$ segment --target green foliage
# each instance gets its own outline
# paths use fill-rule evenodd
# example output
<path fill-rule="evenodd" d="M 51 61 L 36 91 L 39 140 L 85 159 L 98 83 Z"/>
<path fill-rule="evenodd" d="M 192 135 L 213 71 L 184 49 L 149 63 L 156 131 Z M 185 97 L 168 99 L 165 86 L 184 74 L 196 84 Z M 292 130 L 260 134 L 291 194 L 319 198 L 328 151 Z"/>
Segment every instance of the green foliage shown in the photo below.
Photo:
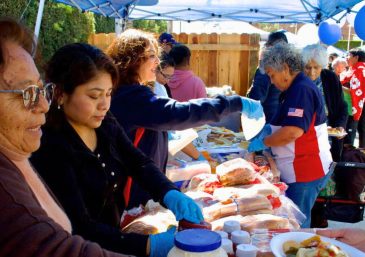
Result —
<path fill-rule="evenodd" d="M 38 41 L 42 52 L 43 62 L 48 61 L 55 51 L 62 46 L 69 43 L 80 42 L 87 42 L 89 35 L 95 31 L 94 24 L 94 15 L 90 13 L 81 13 L 75 8 L 62 4 L 58 4 L 51 1 L 47 0 L 45 5 L 41 27 Z M 32 0 L 28 8 L 24 11 L 29 1 L 27 0 L 3 0 L 0 4 L 0 10 L 1 16 L 9 16 L 19 20 L 22 13 L 25 12 L 22 21 L 26 25 L 32 30 L 34 30 L 38 9 L 38 1 Z"/>
<path fill-rule="evenodd" d="M 111 33 L 115 32 L 115 22 L 114 18 L 108 18 L 101 15 L 94 14 L 95 20 L 95 33 Z"/>
<path fill-rule="evenodd" d="M 167 31 L 167 22 L 162 20 L 134 20 L 133 23 L 133 28 L 139 29 L 150 32 L 158 34 L 162 33 Z"/>
<path fill-rule="evenodd" d="M 343 50 L 347 51 L 347 49 L 348 41 L 346 40 L 342 40 L 338 41 L 335 45 L 334 43 L 334 47 L 336 47 Z M 350 51 L 352 48 L 360 47 L 361 43 L 361 41 L 357 41 L 354 40 L 350 41 L 350 49 L 349 47 Z"/>

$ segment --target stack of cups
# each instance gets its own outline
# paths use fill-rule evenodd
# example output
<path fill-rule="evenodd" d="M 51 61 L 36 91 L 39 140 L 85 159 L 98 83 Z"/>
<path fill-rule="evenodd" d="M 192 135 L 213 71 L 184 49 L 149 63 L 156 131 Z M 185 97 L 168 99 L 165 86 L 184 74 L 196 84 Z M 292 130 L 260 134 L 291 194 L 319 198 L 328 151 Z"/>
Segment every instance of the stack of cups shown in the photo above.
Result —
<path fill-rule="evenodd" d="M 225 221 L 223 227 L 223 232 L 224 230 L 227 234 L 228 232 L 228 238 L 231 239 L 231 233 L 234 231 L 239 230 L 241 229 L 240 224 L 238 221 L 232 220 L 227 220 L 229 221 Z"/>
<path fill-rule="evenodd" d="M 250 244 L 251 242 L 250 234 L 246 231 L 238 230 L 231 232 L 231 239 L 233 243 L 233 248 L 236 253 L 236 249 L 239 244 Z"/>
<path fill-rule="evenodd" d="M 226 238 L 222 238 L 222 241 L 221 248 L 227 253 L 228 257 L 235 257 L 235 253 L 234 253 L 232 241 Z"/>

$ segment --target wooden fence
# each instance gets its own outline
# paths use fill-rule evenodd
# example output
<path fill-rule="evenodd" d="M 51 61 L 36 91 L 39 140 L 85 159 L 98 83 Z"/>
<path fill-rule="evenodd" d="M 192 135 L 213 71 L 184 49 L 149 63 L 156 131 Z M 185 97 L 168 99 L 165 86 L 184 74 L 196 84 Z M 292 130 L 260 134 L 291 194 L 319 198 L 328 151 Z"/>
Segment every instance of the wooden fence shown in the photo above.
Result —
<path fill-rule="evenodd" d="M 245 95 L 252 81 L 258 63 L 259 41 L 259 34 L 218 34 L 214 33 L 210 34 L 188 34 L 182 33 L 174 35 L 175 40 L 188 46 L 192 52 L 191 67 L 195 74 L 201 78 L 205 82 L 207 86 L 215 86 L 230 85 L 239 95 Z M 89 39 L 89 43 L 97 46 L 102 49 L 106 49 L 115 37 L 114 33 L 108 34 L 94 34 Z"/>

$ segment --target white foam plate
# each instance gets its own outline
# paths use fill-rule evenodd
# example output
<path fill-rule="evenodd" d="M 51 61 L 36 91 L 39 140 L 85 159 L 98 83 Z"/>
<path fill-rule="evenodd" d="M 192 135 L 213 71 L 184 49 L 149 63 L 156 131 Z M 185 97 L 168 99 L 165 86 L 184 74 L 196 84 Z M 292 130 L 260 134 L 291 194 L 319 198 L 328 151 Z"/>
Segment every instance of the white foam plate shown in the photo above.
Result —
<path fill-rule="evenodd" d="M 285 253 L 283 251 L 283 244 L 287 241 L 292 240 L 297 241 L 299 242 L 309 238 L 315 235 L 315 234 L 304 232 L 287 232 L 289 233 L 284 233 L 275 235 L 272 239 L 270 243 L 270 246 L 273 254 L 277 257 L 286 257 Z M 364 253 L 353 247 L 347 244 L 341 242 L 334 239 L 321 236 L 321 240 L 325 242 L 328 242 L 335 245 L 339 247 L 344 251 L 351 257 L 365 257 L 365 253 Z"/>
<path fill-rule="evenodd" d="M 249 119 L 245 114 L 241 114 L 241 124 L 243 133 L 246 140 L 250 140 L 251 139 L 255 136 L 261 131 L 265 124 L 266 120 L 264 115 L 259 119 L 258 120 L 254 119 Z"/>

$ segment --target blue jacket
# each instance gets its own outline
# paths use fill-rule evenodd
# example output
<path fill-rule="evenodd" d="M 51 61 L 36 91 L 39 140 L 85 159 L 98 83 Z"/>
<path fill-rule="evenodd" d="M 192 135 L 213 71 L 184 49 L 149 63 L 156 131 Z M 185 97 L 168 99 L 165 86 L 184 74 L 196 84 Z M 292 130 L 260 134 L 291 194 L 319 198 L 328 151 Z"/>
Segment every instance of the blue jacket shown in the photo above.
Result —
<path fill-rule="evenodd" d="M 266 118 L 267 123 L 271 123 L 270 122 L 276 113 L 278 109 L 279 105 L 279 99 L 281 92 L 272 84 L 268 75 L 262 72 L 257 68 L 251 87 L 247 95 L 250 99 L 260 100 L 263 107 Z"/>
<path fill-rule="evenodd" d="M 180 130 L 200 126 L 209 123 L 218 121 L 225 116 L 233 112 L 241 111 L 242 105 L 240 96 L 218 96 L 212 99 L 196 99 L 185 102 L 179 102 L 173 99 L 168 98 L 158 97 L 153 93 L 151 89 L 145 86 L 136 84 L 138 85 L 124 85 L 119 87 L 112 98 L 111 111 L 125 130 L 130 139 L 133 141 L 135 137 L 136 129 L 140 127 L 146 128 L 138 146 L 143 152 L 153 160 L 160 169 L 165 172 L 168 154 L 168 145 L 167 130 Z M 132 196 L 139 190 L 134 190 L 135 186 L 133 184 L 132 191 Z M 131 203 L 130 207 L 134 205 L 139 203 Z M 132 199 L 137 197 L 130 197 Z"/>

